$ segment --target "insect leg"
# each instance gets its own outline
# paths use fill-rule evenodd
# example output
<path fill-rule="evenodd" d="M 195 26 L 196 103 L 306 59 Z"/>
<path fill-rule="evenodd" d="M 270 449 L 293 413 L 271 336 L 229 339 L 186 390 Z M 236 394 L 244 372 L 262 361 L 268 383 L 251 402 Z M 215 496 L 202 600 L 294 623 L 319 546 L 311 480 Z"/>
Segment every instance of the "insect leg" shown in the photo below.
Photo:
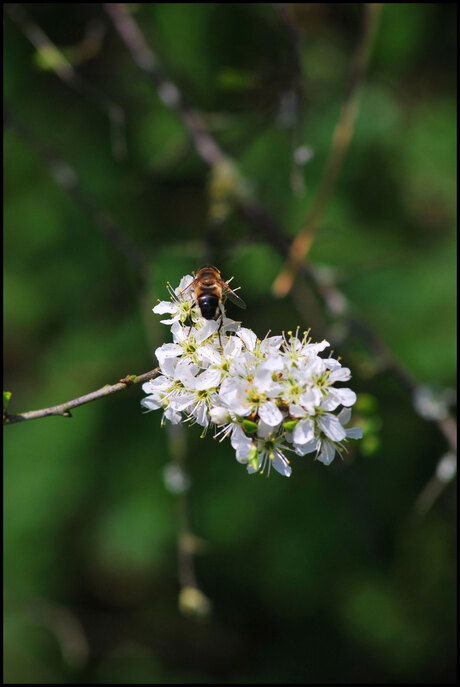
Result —
<path fill-rule="evenodd" d="M 225 310 L 223 304 L 221 303 L 219 304 L 220 316 L 220 323 L 217 331 L 219 339 L 220 347 L 222 350 L 222 344 L 220 335 L 220 331 L 223 325 L 223 319 Z"/>

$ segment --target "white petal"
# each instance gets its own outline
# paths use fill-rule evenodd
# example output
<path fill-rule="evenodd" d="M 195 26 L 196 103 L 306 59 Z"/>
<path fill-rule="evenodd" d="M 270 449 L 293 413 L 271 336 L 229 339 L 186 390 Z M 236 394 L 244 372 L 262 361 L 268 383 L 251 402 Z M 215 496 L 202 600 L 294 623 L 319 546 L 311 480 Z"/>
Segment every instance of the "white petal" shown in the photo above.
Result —
<path fill-rule="evenodd" d="M 272 375 L 272 371 L 268 369 L 264 369 L 261 365 L 256 371 L 254 375 L 253 384 L 257 388 L 259 392 L 263 394 L 276 389 L 278 385 L 273 382 Z"/>
<path fill-rule="evenodd" d="M 322 351 L 330 345 L 328 341 L 324 340 L 318 343 L 312 344 L 307 344 L 303 347 L 302 351 L 304 355 L 312 356 L 317 354 L 317 353 Z"/>
<path fill-rule="evenodd" d="M 342 425 L 346 425 L 350 421 L 351 415 L 351 409 L 349 408 L 343 408 L 338 415 L 338 418 Z"/>
<path fill-rule="evenodd" d="M 323 359 L 315 355 L 315 356 L 308 358 L 308 363 L 303 363 L 300 369 L 303 378 L 305 382 L 310 383 L 313 376 L 319 376 L 324 374 L 327 369 Z"/>
<path fill-rule="evenodd" d="M 315 439 L 303 445 L 294 444 L 295 452 L 299 455 L 303 456 L 307 454 L 318 450 L 318 441 L 319 440 Z"/>
<path fill-rule="evenodd" d="M 309 388 L 304 393 L 300 395 L 299 400 L 300 404 L 311 414 L 315 414 L 315 407 L 318 407 L 321 403 L 323 397 L 320 390 L 317 388 Z"/>
<path fill-rule="evenodd" d="M 346 437 L 346 433 L 338 418 L 333 415 L 329 414 L 325 414 L 320 416 L 317 421 L 318 425 L 327 437 L 333 441 L 339 442 Z"/>
<path fill-rule="evenodd" d="M 301 445 L 306 444 L 314 439 L 314 426 L 313 421 L 309 419 L 299 421 L 294 429 L 293 434 L 293 440 L 296 445 Z"/>
<path fill-rule="evenodd" d="M 144 398 L 140 401 L 141 405 L 149 410 L 154 410 L 158 409 L 162 407 L 162 401 L 153 396 L 149 396 L 145 398 Z"/>
<path fill-rule="evenodd" d="M 166 358 L 172 357 L 176 357 L 182 354 L 182 348 L 177 344 L 171 343 L 167 343 L 156 349 L 155 354 L 161 366 L 163 362 L 164 362 Z"/>
<path fill-rule="evenodd" d="M 284 365 L 283 357 L 281 355 L 274 353 L 276 354 L 268 355 L 266 353 L 266 358 L 259 368 L 273 372 L 278 372 L 283 369 Z"/>
<path fill-rule="evenodd" d="M 224 314 L 221 330 L 221 334 L 224 334 L 228 332 L 236 332 L 240 326 L 242 322 L 231 320 L 233 319 L 227 318 Z"/>
<path fill-rule="evenodd" d="M 293 403 L 292 402 L 289 406 L 289 415 L 294 418 L 298 418 L 305 417 L 306 413 L 305 409 L 300 406 Z"/>
<path fill-rule="evenodd" d="M 237 425 L 233 428 L 231 439 L 231 443 L 232 447 L 236 450 L 236 457 L 239 462 L 245 462 L 251 450 L 253 445 L 253 440 L 247 437 L 241 427 Z"/>
<path fill-rule="evenodd" d="M 323 361 L 326 367 L 330 370 L 338 370 L 338 369 L 342 368 L 342 364 L 337 360 L 335 358 L 329 357 L 328 358 L 324 358 Z"/>
<path fill-rule="evenodd" d="M 219 326 L 219 322 L 212 320 L 206 320 L 204 326 L 199 330 L 194 332 L 194 336 L 196 343 L 201 343 L 209 337 L 216 332 Z"/>
<path fill-rule="evenodd" d="M 173 379 L 176 367 L 179 361 L 179 357 L 169 357 L 164 359 L 160 366 L 162 374 L 169 379 Z"/>
<path fill-rule="evenodd" d="M 206 426 L 209 424 L 209 420 L 208 409 L 204 402 L 199 404 L 199 406 L 194 410 L 193 415 L 196 419 L 197 423 L 202 426 Z"/>
<path fill-rule="evenodd" d="M 229 374 L 232 376 L 236 376 L 247 377 L 254 374 L 257 360 L 253 354 L 247 351 L 243 351 L 237 356 L 229 359 L 229 368 L 230 366 Z"/>
<path fill-rule="evenodd" d="M 283 342 L 283 337 L 279 335 L 276 336 L 268 337 L 264 339 L 261 343 L 260 349 L 262 353 L 267 354 L 274 354 L 280 347 Z"/>
<path fill-rule="evenodd" d="M 326 398 L 324 398 L 321 405 L 325 410 L 332 411 L 336 409 L 339 405 L 352 406 L 356 401 L 356 394 L 351 389 L 345 388 L 339 388 L 329 387 Z"/>
<path fill-rule="evenodd" d="M 185 275 L 181 280 L 178 287 L 175 290 L 175 292 L 176 296 L 180 297 L 181 296 L 183 291 L 191 284 L 194 279 L 191 275 Z M 188 298 L 189 294 L 192 298 L 193 296 L 193 289 L 189 289 L 189 291 L 185 294 Z"/>
<path fill-rule="evenodd" d="M 237 334 L 241 339 L 247 348 L 251 351 L 253 351 L 256 345 L 257 341 L 257 336 L 250 330 L 246 328 L 240 328 L 237 332 Z"/>
<path fill-rule="evenodd" d="M 353 439 L 361 439 L 362 437 L 362 429 L 358 427 L 351 427 L 345 431 L 348 438 Z"/>
<path fill-rule="evenodd" d="M 242 346 L 242 341 L 239 337 L 231 336 L 228 342 L 224 345 L 223 352 L 225 358 L 232 358 L 236 356 L 241 352 Z"/>
<path fill-rule="evenodd" d="M 251 407 L 246 398 L 246 382 L 243 380 L 228 378 L 222 383 L 219 393 L 219 395 L 222 400 L 229 409 L 231 411 L 237 415 L 243 416 L 248 415 L 251 411 Z"/>
<path fill-rule="evenodd" d="M 322 442 L 321 450 L 318 456 L 317 455 L 317 460 L 321 462 L 327 466 L 333 461 L 336 451 L 335 446 L 326 440 Z"/>
<path fill-rule="evenodd" d="M 351 373 L 349 368 L 341 367 L 330 372 L 329 379 L 330 383 L 333 383 L 337 381 L 348 381 L 351 377 Z"/>
<path fill-rule="evenodd" d="M 172 314 L 176 314 L 178 310 L 178 305 L 169 301 L 161 301 L 152 309 L 155 314 L 163 314 L 167 313 Z"/>
<path fill-rule="evenodd" d="M 269 439 L 273 434 L 273 427 L 260 420 L 258 424 L 257 432 L 257 436 L 260 438 L 265 439 Z"/>
<path fill-rule="evenodd" d="M 201 373 L 198 377 L 195 378 L 195 390 L 201 390 L 208 389 L 217 387 L 219 385 L 221 378 L 221 370 L 214 368 L 210 368 Z"/>
<path fill-rule="evenodd" d="M 180 313 L 179 312 L 176 316 L 170 319 L 161 320 L 160 322 L 163 324 L 170 325 L 174 324 L 175 322 L 179 321 L 180 317 Z"/>
<path fill-rule="evenodd" d="M 171 385 L 171 381 L 163 376 L 159 376 L 144 383 L 142 386 L 143 391 L 148 394 L 155 393 L 162 391 L 166 391 Z"/>
<path fill-rule="evenodd" d="M 192 407 L 196 400 L 194 394 L 186 392 L 180 393 L 173 396 L 169 399 L 169 407 L 175 412 L 179 412 L 183 411 Z"/>
<path fill-rule="evenodd" d="M 283 416 L 281 412 L 278 408 L 275 403 L 271 402 L 266 402 L 261 404 L 258 411 L 259 417 L 268 425 L 274 428 L 279 426 L 283 419 Z"/>
<path fill-rule="evenodd" d="M 327 395 L 322 399 L 321 406 L 324 410 L 330 411 L 334 411 L 340 404 L 340 400 L 337 396 L 336 392 L 337 390 L 331 387 L 327 391 Z"/>
<path fill-rule="evenodd" d="M 355 392 L 348 388 L 340 388 L 335 390 L 336 397 L 340 400 L 340 403 L 344 406 L 350 407 L 356 402 L 357 398 Z"/>
<path fill-rule="evenodd" d="M 185 388 L 194 390 L 196 381 L 194 374 L 194 370 L 195 366 L 186 359 L 182 359 L 177 363 L 174 374 L 174 379 L 179 381 L 183 384 Z"/>
<path fill-rule="evenodd" d="M 168 406 L 164 412 L 164 416 L 173 424 L 177 424 L 181 422 L 182 418 L 181 414 L 177 412 L 170 406 Z"/>
<path fill-rule="evenodd" d="M 183 343 L 189 338 L 190 327 L 183 327 L 180 322 L 176 321 L 172 326 L 171 331 L 173 335 L 173 339 L 175 343 Z"/>
<path fill-rule="evenodd" d="M 274 457 L 272 461 L 273 466 L 276 471 L 282 475 L 288 477 L 291 475 L 292 470 L 286 459 L 281 452 L 277 452 Z"/>
<path fill-rule="evenodd" d="M 197 349 L 197 355 L 198 359 L 209 364 L 216 365 L 220 365 L 222 362 L 222 358 L 220 353 L 216 350 L 209 344 L 204 344 Z"/>

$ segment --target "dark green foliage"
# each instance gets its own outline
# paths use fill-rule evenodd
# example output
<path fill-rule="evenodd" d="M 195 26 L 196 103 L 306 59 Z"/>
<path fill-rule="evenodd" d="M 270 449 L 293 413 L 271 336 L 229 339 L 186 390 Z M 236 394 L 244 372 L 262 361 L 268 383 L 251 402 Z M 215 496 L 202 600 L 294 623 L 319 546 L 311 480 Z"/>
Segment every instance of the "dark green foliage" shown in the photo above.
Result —
<path fill-rule="evenodd" d="M 338 336 L 334 349 L 352 369 L 352 386 L 361 396 L 353 414 L 365 435 L 327 469 L 307 456 L 295 458 L 292 478 L 248 476 L 228 442 L 218 444 L 195 427 L 186 430 L 194 533 L 206 543 L 196 562 L 199 584 L 213 603 L 213 617 L 198 624 L 177 611 L 176 498 L 165 490 L 161 471 L 172 459 L 168 431 L 160 428 L 161 413 L 141 413 L 139 386 L 74 410 L 72 420 L 53 416 L 5 429 L 5 682 L 26 683 L 438 683 L 455 681 L 455 502 L 450 484 L 423 519 L 414 518 L 415 503 L 448 446 L 436 426 L 416 416 L 410 397 L 355 336 L 340 340 L 340 326 L 330 322 L 308 285 L 299 281 L 293 297 L 276 302 L 269 291 L 283 261 L 231 208 L 221 225 L 209 228 L 209 171 L 196 153 L 178 116 L 165 108 L 116 35 L 100 4 L 37 4 L 26 10 L 66 55 L 75 56 L 91 21 L 107 24 L 99 49 L 76 67 L 83 77 L 125 111 L 127 157 L 114 157 L 109 119 L 99 108 L 56 78 L 8 14 L 5 18 L 4 94 L 9 113 L 76 170 L 82 191 L 136 242 L 147 265 L 147 294 L 139 300 L 136 269 L 97 228 L 94 218 L 52 179 L 45 159 L 8 122 L 5 129 L 4 389 L 11 389 L 10 413 L 55 405 L 156 365 L 152 350 L 163 343 L 169 331 L 150 310 L 166 294 L 165 285 L 209 261 L 219 266 L 225 279 L 233 274 L 247 305 L 243 322 L 261 336 L 301 326 L 317 341 Z M 386 4 L 350 149 L 309 255 L 315 265 L 333 268 L 339 287 L 392 353 L 421 384 L 455 387 L 456 44 L 454 4 Z M 133 4 L 134 16 L 169 76 L 202 112 L 216 137 L 252 184 L 252 191 L 291 237 L 299 231 L 318 188 L 345 90 L 351 57 L 360 32 L 362 5 L 296 4 L 297 60 L 286 22 L 272 4 Z M 281 98 L 293 85 L 302 93 L 302 110 L 296 133 L 279 118 Z M 296 196 L 291 185 L 293 139 L 315 152 L 301 172 L 305 193 Z M 230 316 L 242 317 L 230 303 Z"/>

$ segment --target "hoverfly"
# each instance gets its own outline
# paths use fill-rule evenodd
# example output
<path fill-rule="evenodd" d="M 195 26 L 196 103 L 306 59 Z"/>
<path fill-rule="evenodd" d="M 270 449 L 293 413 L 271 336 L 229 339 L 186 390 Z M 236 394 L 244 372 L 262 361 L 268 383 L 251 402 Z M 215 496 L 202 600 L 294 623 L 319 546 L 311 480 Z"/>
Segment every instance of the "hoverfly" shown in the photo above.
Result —
<path fill-rule="evenodd" d="M 195 299 L 203 318 L 207 320 L 212 320 L 216 319 L 220 316 L 221 320 L 219 332 L 223 322 L 223 304 L 227 297 L 239 307 L 245 309 L 247 304 L 229 287 L 227 282 L 223 281 L 220 275 L 220 270 L 214 266 L 210 265 L 205 265 L 199 269 L 195 279 L 181 292 L 181 298 L 189 289 L 193 289 Z"/>

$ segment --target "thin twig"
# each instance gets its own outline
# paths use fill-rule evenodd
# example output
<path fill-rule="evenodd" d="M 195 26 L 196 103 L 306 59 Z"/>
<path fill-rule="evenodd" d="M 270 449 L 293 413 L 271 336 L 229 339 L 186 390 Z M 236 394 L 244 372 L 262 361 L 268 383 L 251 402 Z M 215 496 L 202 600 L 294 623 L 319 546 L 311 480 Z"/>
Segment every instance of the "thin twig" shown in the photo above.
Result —
<path fill-rule="evenodd" d="M 296 275 L 304 259 L 311 247 L 318 224 L 333 191 L 352 138 L 359 109 L 358 100 L 365 74 L 369 61 L 382 5 L 378 3 L 365 3 L 364 8 L 364 16 L 362 36 L 357 46 L 352 62 L 351 72 L 347 90 L 338 121 L 335 127 L 331 147 L 322 179 L 303 228 L 292 243 L 288 259 L 284 267 L 275 280 L 273 286 L 273 292 L 275 296 L 280 297 L 285 296 L 291 289 Z"/>
<path fill-rule="evenodd" d="M 145 292 L 147 281 L 147 268 L 146 261 L 141 250 L 126 232 L 121 229 L 107 212 L 99 208 L 94 201 L 84 190 L 81 185 L 76 171 L 69 163 L 60 158 L 58 154 L 32 130 L 21 121 L 6 107 L 4 113 L 4 122 L 11 126 L 17 136 L 36 154 L 46 163 L 54 179 L 91 218 L 95 225 L 131 267 L 140 292 Z"/>
<path fill-rule="evenodd" d="M 282 94 L 281 109 L 279 117 L 290 132 L 291 138 L 291 186 L 294 193 L 298 196 L 303 195 L 305 188 L 302 165 L 298 161 L 296 153 L 300 145 L 302 115 L 303 111 L 303 81 L 302 70 L 299 53 L 301 38 L 300 34 L 291 16 L 291 6 L 286 3 L 275 3 L 274 7 L 282 21 L 289 39 L 290 47 L 286 57 L 289 65 L 289 83 L 287 91 Z"/>
<path fill-rule="evenodd" d="M 172 458 L 172 463 L 164 470 L 165 482 L 168 489 L 175 494 L 177 505 L 178 536 L 177 541 L 178 563 L 178 578 L 180 589 L 197 588 L 197 581 L 194 560 L 194 556 L 197 552 L 198 542 L 191 529 L 190 504 L 188 495 L 191 481 L 187 469 L 187 451 L 185 430 L 182 424 L 173 425 L 168 423 L 167 427 L 170 451 Z"/>
<path fill-rule="evenodd" d="M 204 161 L 211 166 L 218 164 L 226 160 L 226 156 L 209 132 L 199 111 L 189 105 L 176 86 L 168 79 L 151 48 L 147 43 L 143 34 L 122 3 L 105 3 L 105 8 L 116 29 L 132 56 L 137 66 L 155 86 L 159 97 L 165 105 L 178 113 L 188 129 L 196 149 Z"/>
<path fill-rule="evenodd" d="M 121 159 L 126 156 L 125 115 L 123 108 L 114 102 L 85 79 L 77 72 L 71 63 L 45 33 L 42 28 L 31 19 L 24 7 L 17 4 L 6 4 L 5 9 L 9 16 L 20 28 L 46 62 L 47 67 L 54 72 L 59 79 L 102 111 L 108 117 L 111 127 L 112 147 L 115 158 Z"/>
<path fill-rule="evenodd" d="M 159 374 L 159 367 L 140 375 L 128 375 L 115 384 L 111 385 L 106 385 L 97 390 L 67 402 L 54 406 L 42 409 L 18 414 L 14 415 L 10 415 L 4 412 L 3 420 L 3 424 L 11 424 L 45 417 L 54 416 L 72 417 L 71 410 L 77 407 L 121 391 L 133 385 L 139 384 L 149 380 L 155 377 Z"/>
<path fill-rule="evenodd" d="M 450 482 L 454 479 L 457 469 L 457 457 L 456 453 L 446 453 L 439 461 L 433 475 L 423 488 L 415 502 L 414 508 L 412 514 L 414 519 L 425 516 Z"/>

